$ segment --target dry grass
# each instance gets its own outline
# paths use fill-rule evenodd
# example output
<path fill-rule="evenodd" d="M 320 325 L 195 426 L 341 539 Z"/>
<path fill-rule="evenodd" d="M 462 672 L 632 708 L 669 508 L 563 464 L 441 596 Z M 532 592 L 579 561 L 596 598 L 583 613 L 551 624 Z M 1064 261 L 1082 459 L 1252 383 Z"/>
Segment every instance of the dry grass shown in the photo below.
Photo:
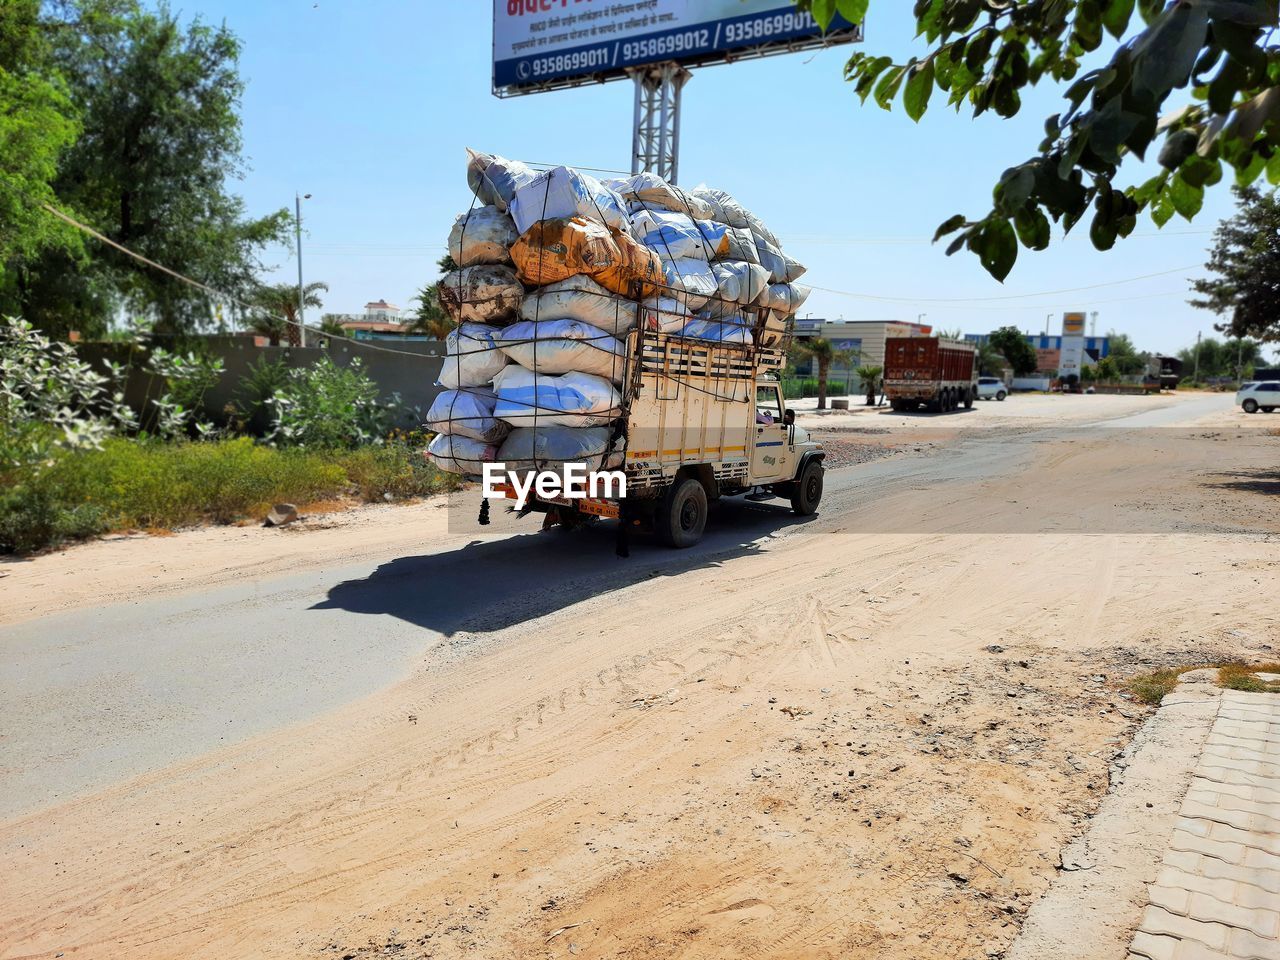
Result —
<path fill-rule="evenodd" d="M 1219 669 L 1219 685 L 1225 688 L 1250 692 L 1263 692 L 1280 693 L 1280 681 L 1266 681 L 1255 674 L 1261 673 L 1280 674 L 1280 662 L 1249 665 L 1231 663 L 1222 665 Z"/>
<path fill-rule="evenodd" d="M 1280 682 L 1269 682 L 1257 676 L 1258 673 L 1280 673 L 1280 663 L 1247 664 L 1241 661 L 1221 661 L 1210 663 L 1190 664 L 1137 676 L 1128 681 L 1127 688 L 1139 701 L 1151 705 L 1158 705 L 1166 695 L 1176 688 L 1179 676 L 1189 671 L 1197 669 L 1218 669 L 1217 684 L 1222 688 L 1252 692 L 1269 692 L 1280 693 Z"/>

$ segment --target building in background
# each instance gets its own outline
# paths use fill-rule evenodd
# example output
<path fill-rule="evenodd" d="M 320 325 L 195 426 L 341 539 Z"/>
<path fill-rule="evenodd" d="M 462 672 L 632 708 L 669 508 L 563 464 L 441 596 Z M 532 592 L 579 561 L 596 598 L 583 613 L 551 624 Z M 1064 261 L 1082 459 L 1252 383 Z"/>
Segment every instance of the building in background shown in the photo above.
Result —
<path fill-rule="evenodd" d="M 1034 334 L 1026 334 L 1027 342 L 1037 351 L 1038 370 L 1057 376 L 1060 366 L 1064 338 L 1060 335 Z M 1085 336 L 1083 340 L 1083 350 L 1085 357 L 1081 359 L 1084 366 L 1094 363 L 1110 355 L 1110 342 L 1108 336 Z M 965 340 L 981 345 L 987 342 L 990 334 L 965 334 Z"/>
<path fill-rule="evenodd" d="M 357 340 L 375 340 L 384 339 L 428 341 L 435 338 L 410 332 L 411 318 L 403 316 L 401 307 L 382 299 L 366 303 L 363 314 L 330 314 L 325 317 L 336 319 L 348 335 Z"/>
<path fill-rule="evenodd" d="M 892 321 L 832 321 L 816 318 L 796 318 L 794 328 L 794 339 L 799 342 L 820 338 L 829 340 L 837 350 L 853 350 L 859 352 L 853 364 L 833 364 L 828 375 L 833 382 L 844 381 L 853 389 L 858 385 L 852 370 L 859 366 L 884 366 L 886 337 L 927 336 L 932 333 L 932 327 L 915 323 Z M 795 374 L 801 377 L 816 377 L 817 365 L 811 358 L 803 358 L 796 363 Z"/>

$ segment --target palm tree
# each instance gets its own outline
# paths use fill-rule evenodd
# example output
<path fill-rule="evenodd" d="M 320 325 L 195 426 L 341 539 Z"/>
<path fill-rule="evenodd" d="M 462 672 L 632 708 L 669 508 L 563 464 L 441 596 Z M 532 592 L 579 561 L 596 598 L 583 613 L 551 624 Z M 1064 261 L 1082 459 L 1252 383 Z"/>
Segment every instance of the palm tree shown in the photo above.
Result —
<path fill-rule="evenodd" d="M 989 376 L 997 376 L 1006 364 L 1003 354 L 989 342 L 983 341 L 978 345 L 977 356 L 980 375 Z"/>
<path fill-rule="evenodd" d="M 811 358 L 817 363 L 818 397 L 817 409 L 822 410 L 826 409 L 828 377 L 832 362 L 847 365 L 855 362 L 859 354 L 857 350 L 836 348 L 832 342 L 824 338 L 813 338 L 806 341 L 797 341 L 794 346 L 794 353 L 799 356 Z"/>
<path fill-rule="evenodd" d="M 349 336 L 338 317 L 338 315 L 327 313 L 322 316 L 319 328 L 321 345 L 327 347 L 331 337 L 345 337 Z"/>
<path fill-rule="evenodd" d="M 878 383 L 883 370 L 882 366 L 867 365 L 857 367 L 855 371 L 866 391 L 866 406 L 876 406 L 876 395 Z"/>
<path fill-rule="evenodd" d="M 251 330 L 268 337 L 270 346 L 279 346 L 282 337 L 286 339 L 289 346 L 296 347 L 303 345 L 302 329 L 298 321 L 299 296 L 297 286 L 287 283 L 262 285 L 253 299 L 256 306 L 260 308 L 250 320 Z M 329 290 L 327 283 L 314 282 L 302 287 L 302 304 L 315 310 L 323 306 L 318 292 Z"/>
<path fill-rule="evenodd" d="M 412 333 L 420 333 L 436 339 L 444 339 L 454 327 L 453 321 L 443 307 L 440 301 L 437 281 L 423 287 L 412 300 L 417 305 L 408 329 Z"/>
<path fill-rule="evenodd" d="M 412 300 L 418 305 L 409 327 L 410 333 L 421 333 L 436 339 L 444 339 L 454 327 L 454 323 L 442 306 L 439 296 L 439 280 L 424 286 Z M 436 262 L 442 276 L 458 268 L 450 255 L 446 254 Z"/>

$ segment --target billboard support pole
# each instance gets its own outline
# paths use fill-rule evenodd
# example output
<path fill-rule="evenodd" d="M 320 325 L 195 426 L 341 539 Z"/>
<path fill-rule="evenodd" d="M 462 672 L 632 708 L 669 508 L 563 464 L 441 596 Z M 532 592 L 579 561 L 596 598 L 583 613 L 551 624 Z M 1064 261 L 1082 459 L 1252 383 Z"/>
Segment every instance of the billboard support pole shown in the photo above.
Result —
<path fill-rule="evenodd" d="M 678 170 L 681 91 L 691 74 L 673 60 L 628 70 L 635 84 L 635 102 L 631 169 L 633 174 L 649 170 L 671 183 L 677 183 Z"/>

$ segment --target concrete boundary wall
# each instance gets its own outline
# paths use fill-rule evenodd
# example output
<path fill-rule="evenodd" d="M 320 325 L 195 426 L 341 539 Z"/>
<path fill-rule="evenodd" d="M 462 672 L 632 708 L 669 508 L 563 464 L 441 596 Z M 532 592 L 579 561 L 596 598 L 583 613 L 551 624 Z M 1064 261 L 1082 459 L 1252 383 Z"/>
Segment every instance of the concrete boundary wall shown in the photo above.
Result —
<path fill-rule="evenodd" d="M 248 337 L 208 337 L 203 345 L 208 353 L 223 360 L 225 369 L 218 383 L 204 396 L 204 413 L 216 422 L 222 422 L 227 405 L 235 402 L 244 407 L 242 381 L 260 360 L 282 360 L 292 369 L 310 366 L 327 356 L 340 366 L 348 366 L 358 359 L 365 374 L 378 384 L 383 400 L 390 404 L 397 393 L 407 410 L 398 426 L 408 428 L 420 425 L 431 403 L 440 390 L 436 383 L 442 368 L 445 349 L 441 341 L 420 341 L 368 343 L 330 339 L 327 347 L 259 347 Z M 141 412 L 149 399 L 163 394 L 164 386 L 158 379 L 140 370 L 132 369 L 126 385 L 125 399 L 130 406 Z M 93 342 L 77 345 L 82 357 L 101 368 L 108 358 L 127 365 L 130 349 L 127 345 Z"/>

